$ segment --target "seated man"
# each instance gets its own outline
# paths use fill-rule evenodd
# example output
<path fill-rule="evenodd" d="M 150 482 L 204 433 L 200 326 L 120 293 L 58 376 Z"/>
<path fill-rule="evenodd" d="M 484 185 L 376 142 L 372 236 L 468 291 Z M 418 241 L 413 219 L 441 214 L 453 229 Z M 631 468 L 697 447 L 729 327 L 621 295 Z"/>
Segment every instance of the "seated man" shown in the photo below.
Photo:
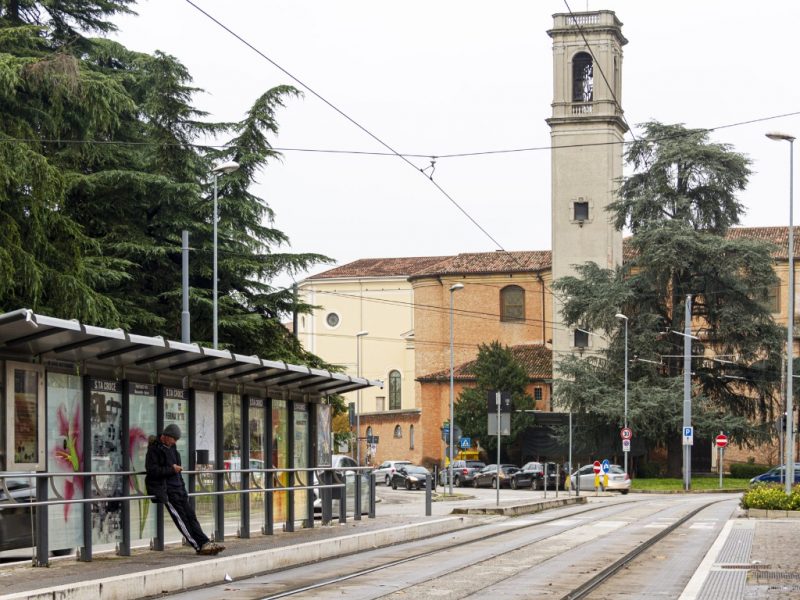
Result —
<path fill-rule="evenodd" d="M 181 436 L 181 429 L 176 424 L 168 424 L 158 438 L 151 436 L 146 456 L 146 474 L 145 483 L 148 494 L 155 496 L 154 503 L 163 503 L 180 532 L 197 553 L 203 555 L 214 555 L 224 550 L 225 546 L 211 542 L 203 531 L 189 502 L 188 494 L 181 475 L 182 469 L 180 455 L 176 447 L 176 442 Z"/>

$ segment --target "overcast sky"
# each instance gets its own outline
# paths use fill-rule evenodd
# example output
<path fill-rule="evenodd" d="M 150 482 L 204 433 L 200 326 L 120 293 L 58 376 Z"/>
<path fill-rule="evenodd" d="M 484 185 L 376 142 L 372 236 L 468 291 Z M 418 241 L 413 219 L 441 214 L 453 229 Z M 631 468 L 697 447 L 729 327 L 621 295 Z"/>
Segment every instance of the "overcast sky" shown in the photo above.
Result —
<path fill-rule="evenodd" d="M 400 153 L 435 155 L 548 146 L 552 95 L 552 55 L 549 35 L 553 13 L 568 12 L 564 0 L 406 0 L 393 2 L 374 0 L 191 0 Z M 652 119 L 695 127 L 717 127 L 800 111 L 800 86 L 795 76 L 800 3 L 793 0 L 750 2 L 739 0 L 569 0 L 572 11 L 607 9 L 615 11 L 629 44 L 624 47 L 622 107 L 631 126 Z M 256 193 L 265 198 L 276 213 L 276 226 L 290 237 L 293 251 L 324 253 L 342 264 L 358 258 L 437 255 L 494 250 L 498 247 L 416 169 L 399 158 L 288 151 L 262 173 Z M 204 91 L 194 102 L 215 121 L 240 120 L 255 98 L 274 85 L 288 84 L 303 87 L 183 0 L 142 0 L 135 8 L 139 16 L 115 19 L 120 29 L 117 38 L 131 49 L 148 52 L 162 50 L 180 59 Z M 550 151 L 540 150 L 437 160 L 433 179 L 506 250 L 550 249 Z M 753 177 L 741 199 L 747 208 L 743 225 L 788 225 L 789 144 L 770 141 L 763 134 L 773 129 L 800 135 L 800 115 L 716 130 L 711 139 L 729 143 L 752 159 Z M 283 148 L 383 151 L 387 150 L 308 91 L 277 114 L 281 132 L 272 145 Z M 429 166 L 428 158 L 413 158 L 418 168 Z"/>

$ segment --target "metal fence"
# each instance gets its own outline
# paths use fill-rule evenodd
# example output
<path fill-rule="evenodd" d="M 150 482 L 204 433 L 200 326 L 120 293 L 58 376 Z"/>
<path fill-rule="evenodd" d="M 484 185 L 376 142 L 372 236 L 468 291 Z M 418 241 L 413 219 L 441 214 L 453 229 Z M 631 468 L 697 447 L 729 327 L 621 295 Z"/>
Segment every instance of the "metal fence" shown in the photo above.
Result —
<path fill-rule="evenodd" d="M 362 519 L 364 500 L 369 518 L 374 518 L 376 501 L 375 482 L 371 467 L 349 467 L 345 470 L 328 467 L 313 468 L 257 469 L 205 469 L 181 472 L 189 478 L 188 492 L 192 502 L 209 497 L 213 505 L 213 540 L 222 541 L 226 533 L 226 511 L 237 512 L 226 505 L 226 497 L 239 497 L 237 537 L 250 538 L 252 516 L 250 494 L 263 494 L 263 523 L 261 535 L 273 535 L 276 524 L 274 517 L 274 494 L 286 494 L 285 517 L 281 522 L 284 531 L 293 532 L 295 527 L 295 493 L 306 490 L 305 515 L 301 522 L 303 528 L 314 528 L 315 522 L 316 502 L 319 506 L 322 526 L 333 522 L 334 501 L 338 502 L 338 522 L 345 523 L 350 513 L 356 521 Z M 119 556 L 129 556 L 131 552 L 131 502 L 154 498 L 145 494 L 131 493 L 131 478 L 145 473 L 141 471 L 46 473 L 2 471 L 0 475 L 0 491 L 4 492 L 4 499 L 0 500 L 0 519 L 4 518 L 2 511 L 15 510 L 18 519 L 19 507 L 33 510 L 25 517 L 30 523 L 30 540 L 35 551 L 32 559 L 34 566 L 48 566 L 49 560 L 48 510 L 54 506 L 79 505 L 83 512 L 81 543 L 77 548 L 77 560 L 91 561 L 93 556 L 92 506 L 119 502 L 121 528 L 115 551 Z M 82 478 L 83 499 L 49 498 L 49 489 L 55 490 L 54 480 L 61 477 Z M 157 551 L 163 550 L 165 541 L 163 504 L 152 504 L 156 507 L 155 536 L 150 541 L 150 549 Z M 105 487 L 98 484 L 100 478 L 121 477 L 121 492 L 113 495 L 103 494 Z M 28 494 L 8 488 L 7 479 L 29 480 Z M 354 509 L 347 510 L 351 498 Z"/>

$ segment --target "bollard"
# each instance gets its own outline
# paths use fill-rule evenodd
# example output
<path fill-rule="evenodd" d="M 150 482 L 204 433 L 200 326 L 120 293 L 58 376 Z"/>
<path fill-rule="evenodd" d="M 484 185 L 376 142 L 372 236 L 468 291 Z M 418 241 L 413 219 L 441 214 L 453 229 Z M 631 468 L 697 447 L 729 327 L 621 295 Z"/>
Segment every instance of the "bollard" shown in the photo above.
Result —
<path fill-rule="evenodd" d="M 362 475 L 361 471 L 354 471 L 355 478 L 354 485 L 355 494 L 354 501 L 354 520 L 361 520 L 361 483 Z"/>
<path fill-rule="evenodd" d="M 340 524 L 346 523 L 347 517 L 347 504 L 346 481 L 346 475 L 345 478 L 345 485 L 340 488 L 339 498 L 340 502 L 339 507 L 339 520 Z"/>
<path fill-rule="evenodd" d="M 545 462 L 543 466 L 543 481 L 544 499 L 548 498 L 547 497 L 548 481 L 548 466 L 546 462 Z"/>
<path fill-rule="evenodd" d="M 426 476 L 425 501 L 425 512 L 426 516 L 432 516 L 432 504 L 431 475 L 429 472 Z"/>
<path fill-rule="evenodd" d="M 369 511 L 368 518 L 376 518 L 376 477 L 374 472 L 369 472 Z"/>
<path fill-rule="evenodd" d="M 332 510 L 332 493 L 330 488 L 326 488 L 318 491 L 321 501 L 321 519 L 323 525 L 330 525 L 333 519 Z M 321 481 L 322 485 L 330 485 L 332 481 L 330 472 L 326 470 L 319 471 L 318 481 Z"/>

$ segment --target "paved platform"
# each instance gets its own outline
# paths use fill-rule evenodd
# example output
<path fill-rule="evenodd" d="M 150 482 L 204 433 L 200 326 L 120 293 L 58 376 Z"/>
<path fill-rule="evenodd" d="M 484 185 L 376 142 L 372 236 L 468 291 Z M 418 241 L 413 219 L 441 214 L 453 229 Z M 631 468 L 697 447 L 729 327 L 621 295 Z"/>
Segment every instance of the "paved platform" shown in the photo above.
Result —
<path fill-rule="evenodd" d="M 501 507 L 488 506 L 483 510 L 472 501 L 466 514 L 447 514 L 457 507 L 438 502 L 433 516 L 379 516 L 374 519 L 348 519 L 347 523 L 296 530 L 292 533 L 278 532 L 271 536 L 257 535 L 249 539 L 227 538 L 225 552 L 217 556 L 199 556 L 189 547 L 177 543 L 168 545 L 163 553 L 137 548 L 130 557 L 119 557 L 112 553 L 95 555 L 93 562 L 78 562 L 72 556 L 53 560 L 49 568 L 35 568 L 26 563 L 0 566 L 0 600 L 31 598 L 37 600 L 99 600 L 141 598 L 224 581 L 226 576 L 235 579 L 377 547 L 386 546 L 470 527 L 504 516 L 534 512 L 573 502 L 576 498 L 562 498 L 558 501 L 541 499 L 503 503 Z M 800 519 L 747 518 L 743 512 L 728 520 L 679 600 L 800 599 L 800 554 L 796 550 L 800 534 Z"/>
<path fill-rule="evenodd" d="M 682 594 L 679 600 L 788 600 L 800 600 L 800 554 L 797 550 L 797 545 L 800 540 L 800 518 L 751 518 L 743 511 L 727 522 Z"/>

